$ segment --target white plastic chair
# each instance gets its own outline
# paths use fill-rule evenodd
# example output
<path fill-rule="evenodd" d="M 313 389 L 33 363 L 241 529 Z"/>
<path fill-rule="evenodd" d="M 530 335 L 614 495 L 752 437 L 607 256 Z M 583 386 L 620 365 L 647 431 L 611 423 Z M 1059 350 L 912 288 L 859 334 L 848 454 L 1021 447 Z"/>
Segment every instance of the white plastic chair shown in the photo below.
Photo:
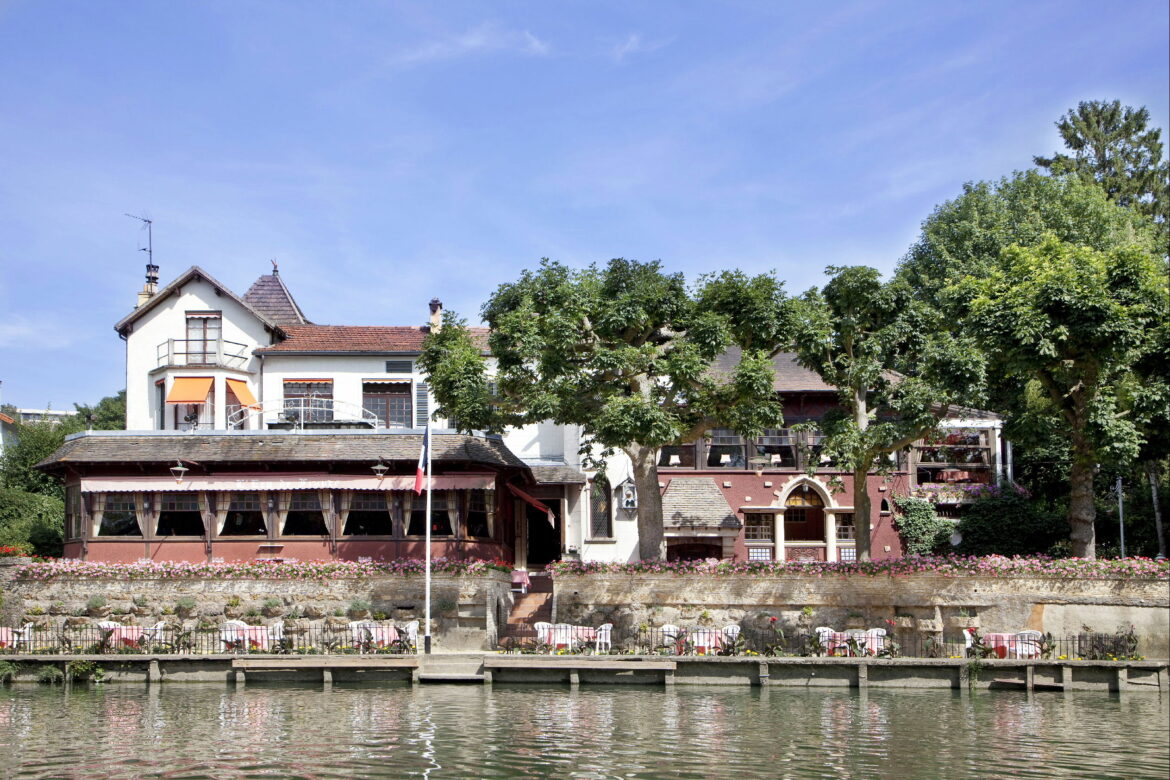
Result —
<path fill-rule="evenodd" d="M 534 627 L 536 633 L 537 641 L 542 644 L 551 644 L 552 640 L 552 633 L 553 625 L 550 623 L 541 621 L 534 623 Z"/>
<path fill-rule="evenodd" d="M 973 646 L 974 635 L 977 633 L 977 629 L 973 627 L 962 628 L 965 645 L 965 651 Z"/>
<path fill-rule="evenodd" d="M 865 631 L 866 643 L 865 650 L 867 654 L 875 656 L 879 654 L 884 648 L 885 638 L 888 632 L 883 628 L 875 628 Z"/>
<path fill-rule="evenodd" d="M 246 649 L 248 624 L 241 620 L 235 619 L 224 621 L 221 626 L 220 633 L 220 637 L 226 648 Z"/>
<path fill-rule="evenodd" d="M 405 624 L 402 629 L 406 636 L 409 643 L 413 646 L 417 647 L 417 641 L 420 624 L 419 620 L 414 620 Z"/>
<path fill-rule="evenodd" d="M 14 629 L 12 633 L 14 650 L 22 645 L 31 646 L 33 629 L 35 624 L 31 622 L 25 624 L 19 629 Z"/>
<path fill-rule="evenodd" d="M 664 624 L 661 628 L 663 639 L 663 644 L 675 644 L 677 641 L 679 633 L 679 628 L 677 625 L 669 624 Z"/>
<path fill-rule="evenodd" d="M 729 624 L 722 629 L 723 634 L 727 642 L 734 644 L 741 632 L 741 627 L 737 624 Z"/>
<path fill-rule="evenodd" d="M 367 641 L 372 641 L 373 635 L 373 628 L 375 624 L 371 621 L 360 620 L 351 622 L 347 625 L 351 635 L 352 642 L 354 647 L 360 650 Z"/>
<path fill-rule="evenodd" d="M 97 623 L 98 628 L 102 630 L 113 630 L 122 626 L 122 624 L 115 621 L 108 620 L 104 620 Z"/>
<path fill-rule="evenodd" d="M 820 644 L 825 650 L 826 655 L 832 655 L 833 647 L 831 646 L 834 636 L 837 632 L 833 628 L 821 626 L 814 629 L 814 632 L 817 637 Z"/>
<path fill-rule="evenodd" d="M 718 645 L 717 631 L 714 629 L 699 627 L 693 627 L 690 632 L 691 643 L 696 653 L 700 655 L 709 655 L 717 649 Z"/>
<path fill-rule="evenodd" d="M 144 628 L 143 633 L 143 640 L 154 641 L 158 640 L 158 635 L 165 629 L 166 625 L 165 621 L 160 621 L 152 626 Z"/>
<path fill-rule="evenodd" d="M 269 634 L 270 646 L 278 644 L 283 640 L 283 629 L 284 627 L 283 620 L 279 620 L 269 626 Z"/>
<path fill-rule="evenodd" d="M 574 626 L 570 624 L 554 624 L 552 627 L 552 640 L 551 644 L 553 650 L 563 649 L 572 650 L 575 641 L 574 630 Z"/>
<path fill-rule="evenodd" d="M 1015 654 L 1017 658 L 1038 658 L 1041 654 L 1041 643 L 1043 640 L 1043 635 L 1040 631 L 1032 630 L 1025 630 L 1016 633 L 1015 650 Z"/>
<path fill-rule="evenodd" d="M 610 622 L 597 627 L 595 638 L 595 648 L 597 652 L 608 652 L 612 647 L 611 639 L 613 626 Z"/>

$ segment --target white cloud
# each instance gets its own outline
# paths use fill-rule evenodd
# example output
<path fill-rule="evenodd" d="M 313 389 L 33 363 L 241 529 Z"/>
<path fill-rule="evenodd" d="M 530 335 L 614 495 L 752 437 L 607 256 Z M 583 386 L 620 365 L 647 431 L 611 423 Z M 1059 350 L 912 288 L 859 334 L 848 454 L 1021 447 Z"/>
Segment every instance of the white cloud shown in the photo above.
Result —
<path fill-rule="evenodd" d="M 406 67 L 451 60 L 483 53 L 512 53 L 530 56 L 547 56 L 551 51 L 550 45 L 527 30 L 510 30 L 501 28 L 492 23 L 484 23 L 461 34 L 402 51 L 391 57 L 390 64 Z"/>
<path fill-rule="evenodd" d="M 612 47 L 610 54 L 614 61 L 620 63 L 629 55 L 641 53 L 649 53 L 660 49 L 669 44 L 671 40 L 653 41 L 644 41 L 639 33 L 631 33 L 624 40 Z"/>
<path fill-rule="evenodd" d="M 59 313 L 39 313 L 31 317 L 13 313 L 0 322 L 0 348 L 22 351 L 53 350 L 64 348 L 73 344 L 75 340 L 71 335 L 69 328 L 62 327 L 63 316 Z"/>

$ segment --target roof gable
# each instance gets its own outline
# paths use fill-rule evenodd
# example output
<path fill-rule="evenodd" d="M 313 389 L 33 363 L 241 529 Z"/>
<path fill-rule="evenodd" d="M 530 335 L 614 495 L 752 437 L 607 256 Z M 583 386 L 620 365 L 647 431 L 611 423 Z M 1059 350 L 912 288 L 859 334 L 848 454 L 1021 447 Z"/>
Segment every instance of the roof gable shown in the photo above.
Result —
<path fill-rule="evenodd" d="M 198 266 L 192 266 L 160 290 L 151 298 L 114 325 L 116 331 L 124 335 L 128 332 L 133 324 L 172 295 L 176 294 L 186 284 L 193 280 L 203 280 L 210 284 L 218 292 L 228 297 L 240 305 L 270 329 L 283 335 L 284 332 L 280 325 L 237 296 L 227 287 Z"/>

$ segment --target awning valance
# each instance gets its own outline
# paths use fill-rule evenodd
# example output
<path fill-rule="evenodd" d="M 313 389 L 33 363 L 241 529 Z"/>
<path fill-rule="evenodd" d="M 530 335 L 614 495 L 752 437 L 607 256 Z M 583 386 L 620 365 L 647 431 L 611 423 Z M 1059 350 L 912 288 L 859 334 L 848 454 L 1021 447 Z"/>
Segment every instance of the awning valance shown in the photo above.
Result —
<path fill-rule="evenodd" d="M 509 484 L 506 486 L 515 496 L 539 511 L 545 512 L 550 525 L 555 529 L 555 513 L 546 505 L 537 499 L 513 485 Z"/>
<path fill-rule="evenodd" d="M 245 382 L 239 379 L 227 378 L 226 381 L 228 387 L 234 394 L 240 403 L 244 406 L 250 408 L 258 407 L 258 403 Z"/>
<path fill-rule="evenodd" d="M 185 476 L 181 483 L 170 477 L 91 477 L 82 479 L 80 484 L 81 492 L 186 492 L 211 491 L 309 490 L 333 489 L 371 491 L 400 491 L 413 490 L 415 476 L 386 476 L 380 479 L 372 475 L 334 475 L 323 473 L 291 474 L 278 475 L 268 473 L 262 474 L 207 475 Z M 495 476 L 491 474 L 457 474 L 433 476 L 433 490 L 495 489 Z"/>
<path fill-rule="evenodd" d="M 205 402 L 213 383 L 213 377 L 176 377 L 166 399 L 166 403 L 173 404 L 201 404 Z"/>

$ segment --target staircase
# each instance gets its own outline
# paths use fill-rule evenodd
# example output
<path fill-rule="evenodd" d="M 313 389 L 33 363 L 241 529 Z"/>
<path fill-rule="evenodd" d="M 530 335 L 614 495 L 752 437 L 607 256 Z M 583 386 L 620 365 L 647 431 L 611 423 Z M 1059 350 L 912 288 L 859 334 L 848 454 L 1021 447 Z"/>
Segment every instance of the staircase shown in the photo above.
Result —
<path fill-rule="evenodd" d="M 535 642 L 536 634 L 533 625 L 537 622 L 552 622 L 552 578 L 543 574 L 533 574 L 528 594 L 516 594 L 512 609 L 500 638 Z"/>
<path fill-rule="evenodd" d="M 429 655 L 422 654 L 418 656 L 419 665 L 416 679 L 420 683 L 484 683 L 483 653 L 438 653 Z"/>

